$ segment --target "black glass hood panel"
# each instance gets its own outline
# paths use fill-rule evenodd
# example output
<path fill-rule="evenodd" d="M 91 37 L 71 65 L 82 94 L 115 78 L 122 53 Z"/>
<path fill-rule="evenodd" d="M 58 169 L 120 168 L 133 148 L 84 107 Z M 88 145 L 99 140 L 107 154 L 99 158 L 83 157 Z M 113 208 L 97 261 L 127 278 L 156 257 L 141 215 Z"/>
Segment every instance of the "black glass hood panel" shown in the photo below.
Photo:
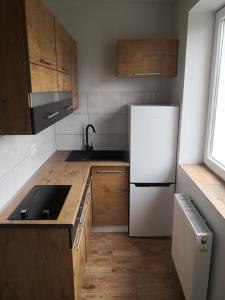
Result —
<path fill-rule="evenodd" d="M 60 212 L 70 190 L 71 185 L 36 185 L 32 189 L 18 206 L 14 212 L 10 215 L 9 220 L 53 220 L 57 219 Z"/>
<path fill-rule="evenodd" d="M 32 131 L 35 135 L 36 134 L 64 118 L 73 112 L 72 97 L 72 91 L 65 91 L 63 92 L 54 92 L 30 93 L 31 110 L 30 108 L 31 115 Z"/>

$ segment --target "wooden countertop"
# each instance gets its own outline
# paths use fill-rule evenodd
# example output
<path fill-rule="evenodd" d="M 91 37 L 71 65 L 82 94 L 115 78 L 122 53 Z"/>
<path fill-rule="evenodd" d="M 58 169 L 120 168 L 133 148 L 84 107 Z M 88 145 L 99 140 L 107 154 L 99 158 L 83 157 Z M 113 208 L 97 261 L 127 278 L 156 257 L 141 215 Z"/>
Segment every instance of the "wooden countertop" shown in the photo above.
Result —
<path fill-rule="evenodd" d="M 68 151 L 58 151 L 41 167 L 21 189 L 13 198 L 9 204 L 0 215 L 0 225 L 58 225 L 73 226 L 82 197 L 87 179 L 92 166 L 129 166 L 129 162 L 115 161 L 102 161 L 94 162 L 96 161 L 78 162 L 66 162 L 65 160 L 70 152 Z M 18 205 L 32 188 L 35 185 L 71 185 L 71 189 L 67 197 L 57 220 L 8 220 L 8 218 Z"/>

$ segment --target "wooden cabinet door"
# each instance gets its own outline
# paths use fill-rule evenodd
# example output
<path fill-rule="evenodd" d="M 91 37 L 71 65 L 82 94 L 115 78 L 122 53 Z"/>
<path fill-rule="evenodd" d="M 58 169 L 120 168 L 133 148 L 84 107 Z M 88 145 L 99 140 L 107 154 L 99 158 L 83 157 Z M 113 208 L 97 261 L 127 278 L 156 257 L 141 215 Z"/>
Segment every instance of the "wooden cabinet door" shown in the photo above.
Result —
<path fill-rule="evenodd" d="M 87 193 L 86 202 L 86 216 L 85 221 L 86 237 L 86 251 L 88 251 L 89 240 L 90 238 L 90 233 L 92 225 L 92 205 L 91 192 L 91 188 L 89 188 Z"/>
<path fill-rule="evenodd" d="M 78 95 L 77 78 L 77 51 L 76 42 L 71 38 L 70 37 L 71 43 L 71 57 L 72 75 L 72 92 L 73 104 L 73 108 L 75 111 L 78 107 Z"/>
<path fill-rule="evenodd" d="M 55 34 L 55 30 L 54 17 L 45 6 L 42 0 L 25 0 L 26 21 L 27 25 L 28 46 L 29 54 L 29 58 L 30 62 L 41 65 L 47 66 L 51 68 L 56 68 L 56 57 Z"/>
<path fill-rule="evenodd" d="M 72 91 L 72 82 L 71 75 L 66 73 L 58 72 L 58 90 L 61 91 Z"/>
<path fill-rule="evenodd" d="M 52 69 L 41 66 L 34 64 L 31 63 L 30 66 L 31 84 L 31 88 L 32 92 L 51 92 L 58 91 L 57 72 L 57 71 Z"/>
<path fill-rule="evenodd" d="M 71 60 L 71 39 L 69 35 L 64 29 L 62 25 L 56 20 L 55 21 L 56 41 L 56 45 L 57 65 L 57 69 L 60 71 L 64 72 L 71 73 L 72 69 Z"/>
<path fill-rule="evenodd" d="M 83 223 L 78 226 L 78 228 L 73 249 L 73 265 L 74 279 L 75 299 L 79 300 L 81 295 L 81 288 L 82 276 L 84 272 L 86 260 L 86 245 L 85 228 L 85 224 Z"/>
<path fill-rule="evenodd" d="M 158 76 L 162 76 L 171 77 L 176 76 L 177 72 L 177 61 L 178 45 L 178 41 L 174 39 L 168 40 L 124 40 L 118 41 L 118 77 L 139 77 Z"/>
<path fill-rule="evenodd" d="M 124 225 L 128 225 L 128 167 L 92 167 L 92 190 L 93 212 L 93 225 L 102 226 Z"/>

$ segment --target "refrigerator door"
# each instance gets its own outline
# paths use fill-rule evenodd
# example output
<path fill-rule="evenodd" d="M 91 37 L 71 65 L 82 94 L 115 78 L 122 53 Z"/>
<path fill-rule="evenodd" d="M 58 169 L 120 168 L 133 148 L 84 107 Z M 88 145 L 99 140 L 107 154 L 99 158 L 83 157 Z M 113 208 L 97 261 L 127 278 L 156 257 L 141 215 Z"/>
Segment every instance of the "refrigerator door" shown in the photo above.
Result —
<path fill-rule="evenodd" d="M 138 187 L 134 184 L 130 184 L 130 215 L 129 234 L 130 236 L 145 237 L 150 237 L 171 236 L 172 234 L 173 205 L 174 194 L 175 190 L 175 185 L 173 184 L 169 186 L 154 186 Z"/>
<path fill-rule="evenodd" d="M 178 107 L 172 106 L 131 106 L 129 119 L 130 121 L 130 169 L 130 183 L 157 183 L 168 182 L 172 183 L 175 182 L 176 157 L 177 147 L 178 125 L 179 111 Z"/>

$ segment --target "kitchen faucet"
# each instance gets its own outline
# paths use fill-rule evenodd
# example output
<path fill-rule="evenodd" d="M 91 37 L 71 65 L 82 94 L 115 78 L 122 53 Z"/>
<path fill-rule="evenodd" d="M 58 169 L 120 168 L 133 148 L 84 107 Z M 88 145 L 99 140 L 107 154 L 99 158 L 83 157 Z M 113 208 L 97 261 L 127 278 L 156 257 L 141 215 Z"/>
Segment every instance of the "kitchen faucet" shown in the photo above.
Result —
<path fill-rule="evenodd" d="M 95 134 L 96 132 L 95 128 L 92 124 L 88 124 L 86 128 L 86 142 L 85 149 L 86 151 L 90 151 L 93 150 L 93 146 L 91 141 L 91 145 L 89 145 L 88 134 L 89 136 L 89 128 L 92 128 L 93 133 Z"/>

